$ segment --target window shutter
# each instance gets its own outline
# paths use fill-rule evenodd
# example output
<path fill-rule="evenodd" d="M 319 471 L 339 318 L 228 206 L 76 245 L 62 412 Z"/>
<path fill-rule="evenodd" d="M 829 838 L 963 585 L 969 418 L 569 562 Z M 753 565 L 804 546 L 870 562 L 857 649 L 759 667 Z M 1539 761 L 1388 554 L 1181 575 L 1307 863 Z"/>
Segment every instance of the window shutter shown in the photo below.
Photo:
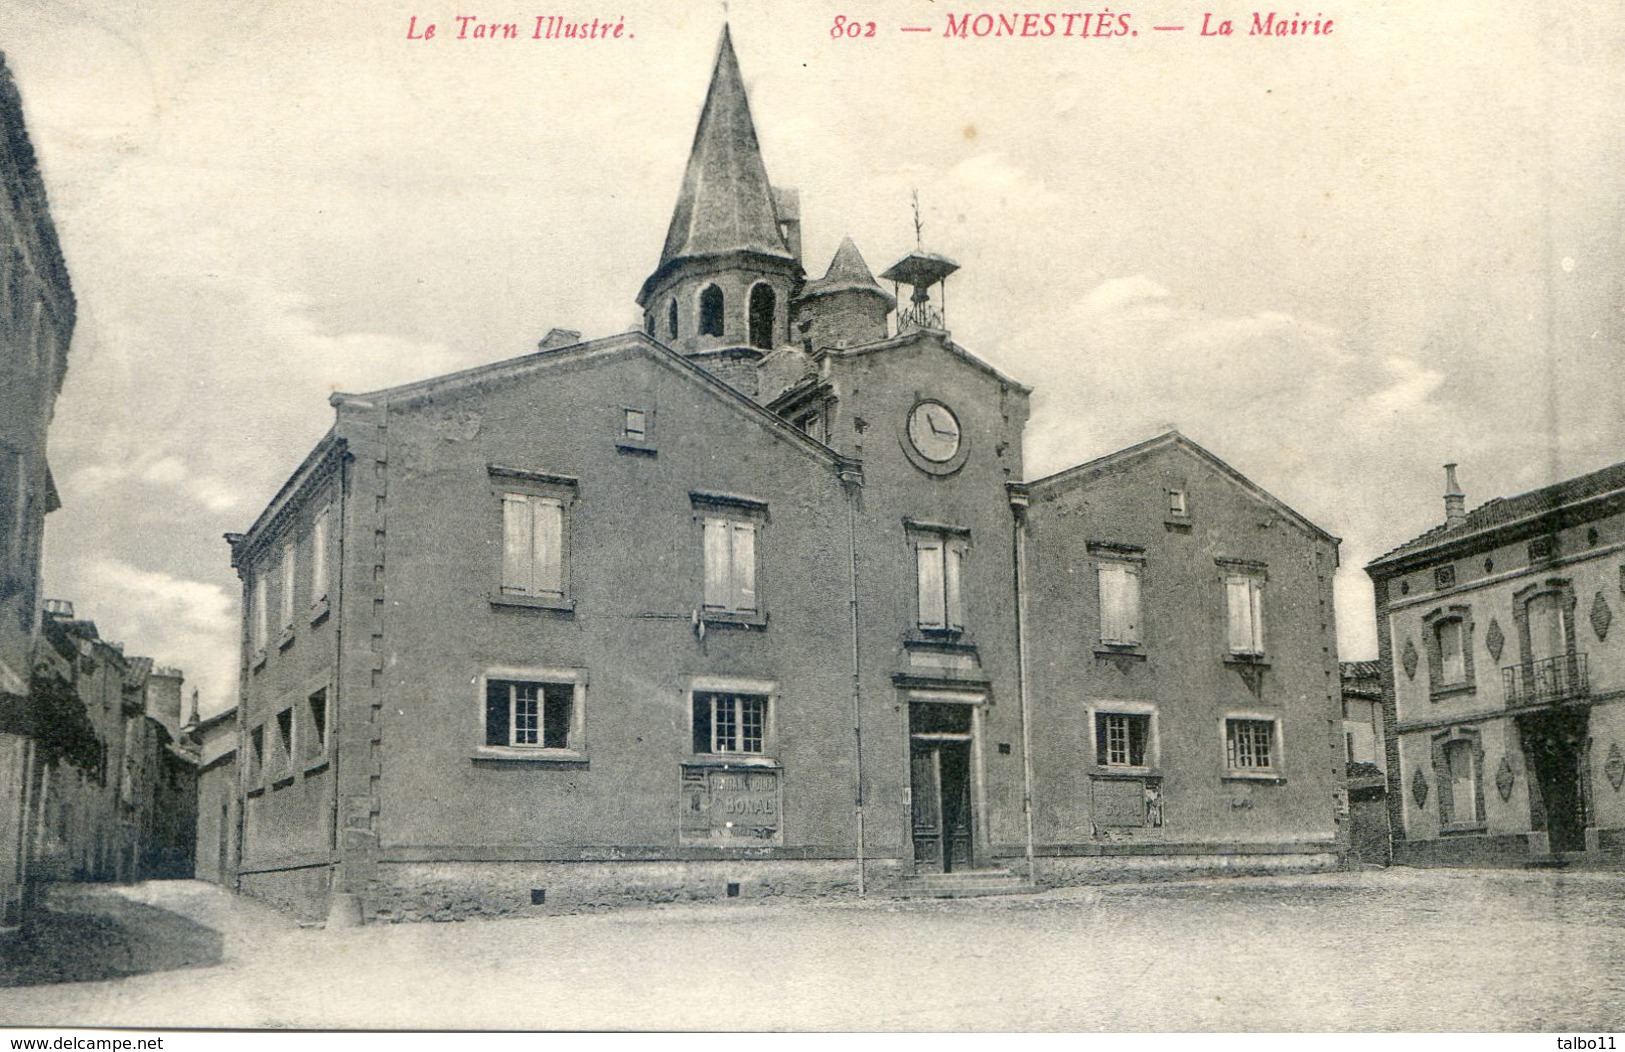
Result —
<path fill-rule="evenodd" d="M 729 523 L 722 519 L 708 518 L 704 520 L 704 604 L 707 608 L 726 609 L 730 599 L 730 552 Z"/>
<path fill-rule="evenodd" d="M 1248 588 L 1251 631 L 1251 649 L 1254 654 L 1263 654 L 1265 650 L 1264 643 L 1264 626 L 1262 602 L 1263 581 L 1250 579 L 1246 582 Z"/>
<path fill-rule="evenodd" d="M 1229 650 L 1233 653 L 1249 653 L 1252 649 L 1254 632 L 1252 624 L 1252 597 L 1248 579 L 1233 576 L 1227 580 L 1227 598 Z"/>
<path fill-rule="evenodd" d="M 504 541 L 504 554 L 502 588 L 504 592 L 524 593 L 531 584 L 532 521 L 531 507 L 525 496 L 520 494 L 503 494 Z"/>
<path fill-rule="evenodd" d="M 922 628 L 946 628 L 945 595 L 943 581 L 943 544 L 939 541 L 919 541 L 917 546 L 919 623 Z"/>
<path fill-rule="evenodd" d="M 280 609 L 282 628 L 291 627 L 294 619 L 296 568 L 296 548 L 290 543 L 284 547 L 281 568 L 281 584 Z"/>
<path fill-rule="evenodd" d="M 324 508 L 315 518 L 313 525 L 312 540 L 311 595 L 313 604 L 327 597 L 328 593 L 327 580 L 327 540 L 329 511 Z"/>
<path fill-rule="evenodd" d="M 734 522 L 732 526 L 732 579 L 734 595 L 734 610 L 753 612 L 757 609 L 755 579 L 756 560 L 755 549 L 756 528 L 754 523 Z"/>
<path fill-rule="evenodd" d="M 264 577 L 257 574 L 252 585 L 251 600 L 253 619 L 253 644 L 255 649 L 263 648 L 266 640 L 268 619 L 266 601 L 266 589 Z"/>
<path fill-rule="evenodd" d="M 1140 575 L 1137 567 L 1125 567 L 1122 574 L 1122 611 L 1120 620 L 1123 630 L 1123 642 L 1137 644 L 1141 642 L 1140 621 Z"/>
<path fill-rule="evenodd" d="M 562 557 L 563 507 L 560 501 L 547 498 L 531 498 L 534 525 L 531 558 L 533 578 L 532 589 L 534 594 L 562 595 Z"/>
<path fill-rule="evenodd" d="M 1128 565 L 1102 564 L 1099 568 L 1101 636 L 1103 642 L 1122 644 L 1136 644 L 1140 642 L 1139 621 L 1139 579 L 1137 569 Z"/>
<path fill-rule="evenodd" d="M 949 542 L 944 542 L 944 584 L 945 626 L 952 629 L 962 629 L 964 624 L 961 574 L 963 562 L 963 549 Z"/>

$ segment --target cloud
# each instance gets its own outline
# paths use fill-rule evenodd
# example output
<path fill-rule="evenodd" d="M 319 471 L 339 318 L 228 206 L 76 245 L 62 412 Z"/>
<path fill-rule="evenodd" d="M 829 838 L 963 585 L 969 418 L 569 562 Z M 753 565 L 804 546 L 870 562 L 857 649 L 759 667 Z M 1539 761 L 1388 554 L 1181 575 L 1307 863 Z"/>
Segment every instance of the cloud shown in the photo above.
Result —
<path fill-rule="evenodd" d="M 1067 308 L 1038 316 L 1000 347 L 1001 356 L 1027 363 L 1027 372 L 1044 377 L 1036 388 L 1026 445 L 1029 477 L 1039 477 L 1176 427 L 1336 535 L 1382 536 L 1387 507 L 1367 499 L 1400 448 L 1414 447 L 1416 434 L 1448 434 L 1451 408 L 1442 402 L 1444 372 L 1398 353 L 1376 354 L 1352 346 L 1338 329 L 1274 309 L 1232 315 L 1206 309 L 1146 274 L 1109 279 L 1077 295 Z M 1358 567 L 1373 554 L 1346 552 L 1338 584 L 1344 653 L 1358 656 L 1374 653 L 1368 585 Z M 1419 472 L 1416 481 L 1425 487 L 1433 475 Z M 1390 486 L 1397 499 L 1408 487 Z"/>

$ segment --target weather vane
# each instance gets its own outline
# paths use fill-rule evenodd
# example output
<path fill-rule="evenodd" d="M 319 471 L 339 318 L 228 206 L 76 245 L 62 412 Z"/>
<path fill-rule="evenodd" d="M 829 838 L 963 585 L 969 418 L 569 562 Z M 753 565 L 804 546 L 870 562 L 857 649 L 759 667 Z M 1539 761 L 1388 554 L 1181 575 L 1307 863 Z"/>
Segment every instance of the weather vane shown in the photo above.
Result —
<path fill-rule="evenodd" d="M 922 235 L 922 223 L 918 199 L 918 193 L 917 188 L 911 190 L 911 198 L 913 209 L 917 248 L 923 248 Z"/>

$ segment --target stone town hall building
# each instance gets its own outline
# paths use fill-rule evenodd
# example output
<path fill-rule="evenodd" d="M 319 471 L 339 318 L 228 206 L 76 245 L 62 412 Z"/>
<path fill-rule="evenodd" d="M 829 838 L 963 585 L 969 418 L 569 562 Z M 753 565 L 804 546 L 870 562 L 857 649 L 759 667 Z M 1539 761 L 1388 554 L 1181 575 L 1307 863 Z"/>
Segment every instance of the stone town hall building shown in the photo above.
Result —
<path fill-rule="evenodd" d="M 1021 460 L 1029 390 L 951 342 L 933 291 L 956 265 L 916 251 L 881 276 L 914 291 L 900 306 L 846 240 L 822 278 L 804 274 L 796 197 L 769 184 L 732 45 L 725 31 L 660 263 L 638 292 L 645 330 L 588 341 L 555 331 L 534 354 L 386 390 L 333 396 L 334 425 L 247 532 L 228 538 L 245 593 L 239 732 L 241 828 L 219 832 L 243 890 L 318 916 L 333 901 L 385 918 L 516 911 L 614 900 L 838 890 L 1006 868 L 1014 879 L 1056 883 L 1115 866 L 1323 865 L 1335 858 L 1339 679 L 1330 594 L 1338 542 L 1178 433 L 1030 483 Z"/>

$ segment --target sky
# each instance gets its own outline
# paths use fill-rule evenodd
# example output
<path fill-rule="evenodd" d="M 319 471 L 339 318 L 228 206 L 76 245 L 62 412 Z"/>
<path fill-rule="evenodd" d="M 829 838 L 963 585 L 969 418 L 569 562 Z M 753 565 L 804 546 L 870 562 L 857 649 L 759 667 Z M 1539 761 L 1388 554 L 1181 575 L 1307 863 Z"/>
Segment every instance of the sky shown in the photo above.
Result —
<path fill-rule="evenodd" d="M 1068 9 L 905 0 L 623 4 L 584 14 L 626 20 L 620 40 L 528 40 L 538 9 L 509 0 L 459 6 L 451 0 L 8 0 L 0 40 L 20 89 L 80 311 L 49 448 L 64 507 L 48 520 L 45 586 L 129 650 L 184 669 L 206 716 L 235 699 L 239 590 L 222 533 L 245 530 L 331 423 L 330 391 L 363 391 L 527 353 L 552 326 L 602 336 L 637 326 L 636 290 L 657 262 L 725 17 L 731 25 L 770 177 L 800 190 L 807 271 L 820 275 L 843 236 L 852 235 L 876 273 L 915 246 L 910 194 L 917 191 L 925 246 L 963 264 L 949 284 L 948 325 L 957 343 L 1035 389 L 1026 446 L 1027 476 L 1039 477 L 1176 427 L 1342 540 L 1336 604 L 1342 658 L 1376 656 L 1368 561 L 1442 520 L 1443 463 L 1457 462 L 1470 507 L 1625 459 L 1625 216 L 1617 176 L 1625 167 L 1625 23 L 1576 0 L 1524 6 L 1464 0 L 1330 0 L 1304 15 L 1334 20 L 1330 36 L 1248 37 L 1252 8 L 1176 0 L 1118 6 L 1136 34 L 1106 39 L 945 37 L 948 15 Z M 457 39 L 458 14 L 519 24 L 523 39 Z M 832 39 L 835 16 L 858 12 L 875 36 Z M 1233 37 L 1199 35 L 1203 13 L 1236 23 Z"/>

